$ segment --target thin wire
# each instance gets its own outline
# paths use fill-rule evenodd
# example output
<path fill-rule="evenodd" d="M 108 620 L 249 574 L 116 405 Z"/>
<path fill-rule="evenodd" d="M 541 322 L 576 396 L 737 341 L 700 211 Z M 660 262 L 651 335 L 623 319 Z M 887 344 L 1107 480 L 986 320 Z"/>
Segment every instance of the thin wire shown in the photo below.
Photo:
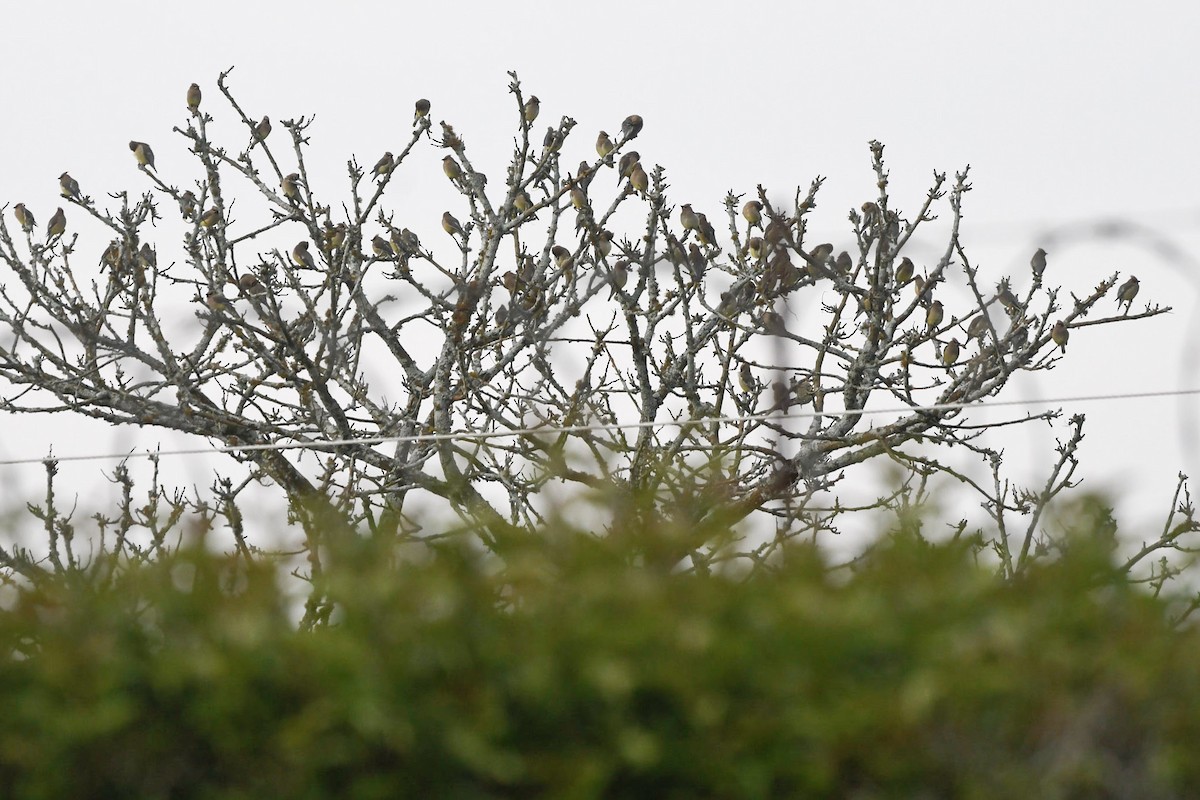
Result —
<path fill-rule="evenodd" d="M 828 417 L 870 416 L 1042 405 L 1067 403 L 1175 397 L 1200 394 L 1200 388 L 1146 392 L 1069 396 L 1065 397 L 967 403 L 944 403 L 921 406 L 901 406 L 893 408 L 794 412 L 698 418 L 683 420 L 663 420 L 567 426 L 552 426 L 484 432 L 463 431 L 450 433 L 371 437 L 335 440 L 196 448 L 138 453 L 133 452 L 0 460 L 0 466 L 73 461 L 113 460 L 263 451 L 279 451 L 295 449 L 312 449 L 323 450 L 340 446 L 356 446 L 380 444 L 474 440 L 478 441 L 508 437 L 663 427 L 689 427 L 715 423 L 731 423 Z"/>

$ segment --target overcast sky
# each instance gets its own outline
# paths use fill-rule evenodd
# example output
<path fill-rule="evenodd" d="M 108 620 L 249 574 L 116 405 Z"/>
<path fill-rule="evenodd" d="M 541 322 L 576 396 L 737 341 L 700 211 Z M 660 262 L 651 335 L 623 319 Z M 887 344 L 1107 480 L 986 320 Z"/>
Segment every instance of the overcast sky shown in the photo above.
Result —
<path fill-rule="evenodd" d="M 963 235 L 970 255 L 992 283 L 1008 272 L 1025 277 L 1030 254 L 1041 243 L 1051 252 L 1047 279 L 1082 294 L 1115 270 L 1142 279 L 1142 300 L 1173 305 L 1174 314 L 1144 322 L 1075 331 L 1062 366 L 1013 388 L 1005 399 L 1178 389 L 1200 385 L 1182 350 L 1196 311 L 1200 222 L 1196 79 L 1200 72 L 1200 5 L 1187 2 L 876 2 L 725 2 L 572 4 L 561 2 L 366 3 L 246 2 L 165 3 L 64 1 L 5 5 L 2 15 L 4 147 L 0 149 L 0 204 L 23 201 L 45 221 L 57 204 L 57 175 L 67 169 L 93 195 L 146 184 L 125 147 L 131 137 L 153 143 L 161 172 L 192 167 L 173 126 L 185 123 L 184 89 L 196 80 L 214 105 L 218 72 L 236 65 L 230 84 L 248 113 L 280 119 L 315 113 L 311 164 L 333 188 L 351 154 L 367 165 L 408 135 L 415 98 L 430 98 L 434 117 L 452 122 L 489 173 L 501 177 L 514 123 L 506 70 L 518 70 L 526 90 L 541 97 L 543 119 L 575 118 L 581 158 L 601 127 L 613 131 L 630 112 L 647 120 L 638 144 L 643 160 L 668 167 L 672 199 L 717 211 L 726 191 L 751 192 L 760 181 L 782 197 L 820 174 L 828 179 L 814 221 L 817 239 L 850 244 L 846 213 L 875 192 L 866 143 L 875 138 L 887 145 L 893 206 L 915 212 L 934 172 L 972 168 Z M 1193 441 L 1181 437 L 1181 408 L 1200 406 L 1195 398 L 1065 405 L 1088 418 L 1082 477 L 1095 489 L 1119 489 L 1119 515 L 1147 524 L 1167 509 L 1175 473 L 1200 468 Z M 136 435 L 71 424 L 59 418 L 4 420 L 0 458 L 79 453 L 167 441 L 156 431 Z M 1016 436 L 1010 447 L 1049 454 L 1057 430 L 1041 426 Z M 25 489 L 42 481 L 36 467 L 0 467 L 0 479 Z M 1137 237 L 1102 235 L 1111 220 L 1142 225 Z M 211 463 L 184 469 L 202 486 L 210 482 Z M 414 201 L 414 229 L 433 229 L 441 210 L 422 221 Z M 441 153 L 427 148 L 428 173 L 437 178 Z M 90 463 L 72 474 L 94 478 L 102 467 Z M 233 122 L 225 108 L 213 108 L 228 131 Z"/>

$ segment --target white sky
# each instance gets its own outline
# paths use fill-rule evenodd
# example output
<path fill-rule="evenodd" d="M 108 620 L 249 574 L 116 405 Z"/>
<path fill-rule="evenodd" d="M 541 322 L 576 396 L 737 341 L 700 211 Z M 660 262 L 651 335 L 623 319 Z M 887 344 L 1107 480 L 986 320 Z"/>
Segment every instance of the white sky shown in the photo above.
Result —
<path fill-rule="evenodd" d="M 444 4 L 269 2 L 62 2 L 7 4 L 0 13 L 4 148 L 0 148 L 0 205 L 24 200 L 43 224 L 57 204 L 57 175 L 67 168 L 90 195 L 145 186 L 125 145 L 133 137 L 153 144 L 162 174 L 193 168 L 171 126 L 184 124 L 184 89 L 197 80 L 210 108 L 217 104 L 216 75 L 231 65 L 234 94 L 252 116 L 316 115 L 310 161 L 330 189 L 344 185 L 345 159 L 352 154 L 368 166 L 408 135 L 414 99 L 429 97 L 435 118 L 452 122 L 484 169 L 499 179 L 510 144 L 514 116 L 506 69 L 518 70 L 526 91 L 542 98 L 542 121 L 570 115 L 580 123 L 574 146 L 588 156 L 596 129 L 614 131 L 630 112 L 647 120 L 637 146 L 644 160 L 668 167 L 672 201 L 718 211 L 725 191 L 750 192 L 759 181 L 781 195 L 821 174 L 828 178 L 815 219 L 814 239 L 850 244 L 846 212 L 874 194 L 866 141 L 879 138 L 888 148 L 893 206 L 915 212 L 934 171 L 973 167 L 964 231 L 969 253 L 991 283 L 1007 272 L 1025 277 L 1029 255 L 1042 242 L 1052 241 L 1048 278 L 1082 294 L 1114 270 L 1139 276 L 1144 300 L 1174 305 L 1175 314 L 1146 322 L 1075 331 L 1062 367 L 1016 387 L 1005 398 L 1141 391 L 1200 386 L 1193 369 L 1181 373 L 1182 345 L 1196 310 L 1197 273 L 1157 256 L 1146 240 L 1097 239 L 1095 223 L 1116 219 L 1146 224 L 1191 259 L 1200 258 L 1200 201 L 1196 200 L 1200 4 L 1188 2 L 886 2 L 609 2 L 601 4 L 462 1 Z M 1137 524 L 1153 523 L 1166 510 L 1176 471 L 1200 472 L 1195 443 L 1180 439 L 1180 408 L 1196 399 L 1067 405 L 1088 415 L 1082 475 L 1090 487 L 1119 489 L 1118 516 Z M 175 440 L 72 423 L 59 417 L 4 419 L 0 458 L 102 451 Z M 39 467 L 0 467 L 0 484 L 15 493 L 36 490 L 43 480 Z M 1042 426 L 1021 432 L 1009 447 L 1049 454 L 1055 432 Z M 213 463 L 179 466 L 188 481 L 208 484 Z M 442 206 L 422 222 L 414 199 L 414 229 L 434 231 Z M 74 467 L 80 485 L 95 484 L 99 465 Z M 428 148 L 426 173 L 439 181 L 441 153 Z M 1086 233 L 1066 240 L 1046 236 L 1060 228 Z M 232 113 L 212 108 L 228 131 Z"/>

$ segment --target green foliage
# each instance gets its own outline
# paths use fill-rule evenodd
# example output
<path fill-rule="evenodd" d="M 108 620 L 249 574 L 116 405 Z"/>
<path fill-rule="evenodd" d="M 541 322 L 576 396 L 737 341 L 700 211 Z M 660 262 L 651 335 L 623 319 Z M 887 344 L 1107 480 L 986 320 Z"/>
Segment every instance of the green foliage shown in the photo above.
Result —
<path fill-rule="evenodd" d="M 642 556 L 653 530 L 599 539 L 557 526 L 509 553 L 506 563 L 467 547 L 444 545 L 410 559 L 365 539 L 327 553 L 331 622 L 312 631 L 297 630 L 278 572 L 192 547 L 100 586 L 77 577 L 48 581 L 13 594 L 0 617 L 0 797 L 95 797 L 310 798 L 495 797 L 1172 797 L 1199 783 L 1200 643 L 1192 630 L 1171 630 L 1166 607 L 1110 568 L 1110 543 L 1081 531 L 1056 559 L 1043 559 L 1013 581 L 1002 581 L 963 544 L 936 546 L 902 535 L 873 550 L 850 571 L 830 568 L 814 549 L 791 544 L 771 567 L 751 575 L 686 573 L 648 566 Z"/>

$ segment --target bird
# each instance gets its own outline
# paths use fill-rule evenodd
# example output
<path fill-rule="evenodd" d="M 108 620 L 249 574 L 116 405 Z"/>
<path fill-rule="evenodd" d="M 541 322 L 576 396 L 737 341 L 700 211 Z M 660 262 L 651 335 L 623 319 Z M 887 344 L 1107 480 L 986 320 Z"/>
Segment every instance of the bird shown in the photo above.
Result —
<path fill-rule="evenodd" d="M 1003 281 L 998 288 L 997 298 L 998 302 L 1011 314 L 1017 313 L 1021 308 L 1019 302 L 1015 296 L 1010 290 L 1006 281 Z"/>
<path fill-rule="evenodd" d="M 903 285 L 912 280 L 915 270 L 914 265 L 910 258 L 904 257 L 896 268 L 895 275 L 895 280 L 898 285 Z"/>
<path fill-rule="evenodd" d="M 823 268 L 831 255 L 833 250 L 833 245 L 830 243 L 822 243 L 815 246 L 808 254 L 810 263 L 814 263 Z"/>
<path fill-rule="evenodd" d="M 647 174 L 639 163 L 634 168 L 630 175 L 630 184 L 643 198 L 648 194 L 649 186 L 649 180 Z"/>
<path fill-rule="evenodd" d="M 1138 279 L 1134 276 L 1130 276 L 1128 280 L 1122 284 L 1117 293 L 1117 300 L 1118 308 L 1120 308 L 1121 304 L 1125 304 L 1125 315 L 1130 312 L 1132 303 L 1139 291 L 1140 286 Z"/>
<path fill-rule="evenodd" d="M 707 264 L 707 260 L 698 246 L 694 242 L 689 243 L 688 256 L 688 263 L 691 276 L 694 283 L 698 283 L 702 280 Z"/>
<path fill-rule="evenodd" d="M 630 176 L 635 166 L 639 165 L 640 159 L 640 154 L 636 151 L 629 151 L 623 155 L 618 163 L 618 184 Z"/>
<path fill-rule="evenodd" d="M 1046 259 L 1047 253 L 1044 249 L 1040 248 L 1035 251 L 1031 259 L 1031 266 L 1035 280 L 1040 281 L 1046 267 Z"/>
<path fill-rule="evenodd" d="M 229 300 L 220 292 L 216 290 L 210 290 L 206 295 L 205 302 L 210 310 L 219 314 L 229 311 L 232 307 Z"/>
<path fill-rule="evenodd" d="M 937 328 L 941 323 L 944 317 L 944 309 L 941 301 L 933 301 L 929 307 L 926 314 L 927 329 L 931 331 Z"/>
<path fill-rule="evenodd" d="M 561 245 L 554 245 L 551 250 L 551 254 L 554 258 L 555 262 L 559 269 L 565 272 L 569 271 L 574 265 L 574 259 L 570 250 Z"/>
<path fill-rule="evenodd" d="M 102 255 L 100 263 L 101 268 L 106 266 L 115 272 L 120 263 L 121 255 L 121 249 L 120 242 L 114 238 L 110 243 L 105 250 Z"/>
<path fill-rule="evenodd" d="M 178 197 L 178 202 L 181 214 L 184 219 L 190 219 L 195 215 L 197 204 L 197 199 L 194 193 L 190 190 L 186 190 Z"/>
<path fill-rule="evenodd" d="M 415 102 L 414 113 L 414 125 L 422 119 L 427 117 L 431 108 L 431 104 L 429 100 L 422 97 Z"/>
<path fill-rule="evenodd" d="M 214 207 L 204 212 L 199 219 L 199 224 L 205 228 L 210 228 L 216 224 L 220 219 L 220 212 L 218 208 Z"/>
<path fill-rule="evenodd" d="M 709 222 L 705 214 L 701 213 L 696 214 L 698 223 L 697 232 L 697 237 L 701 243 L 707 246 L 715 246 L 716 242 L 716 236 L 714 227 Z"/>
<path fill-rule="evenodd" d="M 981 313 L 973 318 L 967 329 L 967 341 L 977 338 L 981 340 L 986 334 L 989 329 L 989 320 L 985 313 Z"/>
<path fill-rule="evenodd" d="M 49 221 L 47 225 L 47 239 L 59 237 L 65 233 L 66 225 L 65 215 L 63 209 L 59 207 Z"/>
<path fill-rule="evenodd" d="M 187 106 L 190 112 L 194 115 L 198 115 L 198 111 L 202 97 L 201 89 L 197 83 L 192 83 L 188 88 L 186 96 Z"/>
<path fill-rule="evenodd" d="M 614 234 L 606 229 L 602 229 L 593 236 L 593 243 L 597 251 L 601 258 L 606 258 L 611 253 Z"/>
<path fill-rule="evenodd" d="M 15 218 L 22 229 L 27 232 L 31 230 L 35 227 L 36 223 L 34 216 L 26 207 L 24 203 L 16 203 L 13 208 Z"/>
<path fill-rule="evenodd" d="M 442 226 L 445 231 L 452 235 L 465 236 L 461 223 L 447 210 L 442 217 Z"/>
<path fill-rule="evenodd" d="M 60 189 L 63 196 L 79 200 L 81 196 L 80 184 L 70 176 L 68 172 L 65 172 L 60 175 Z"/>
<path fill-rule="evenodd" d="M 627 117 L 622 124 L 622 137 L 623 141 L 628 141 L 636 137 L 640 132 L 643 126 L 643 120 L 641 116 L 635 114 Z"/>
<path fill-rule="evenodd" d="M 395 164 L 393 154 L 388 150 L 374 166 L 372 172 L 375 177 L 383 177 L 390 174 L 394 168 Z"/>
<path fill-rule="evenodd" d="M 612 288 L 610 294 L 610 300 L 615 296 L 617 292 L 624 289 L 628 282 L 629 277 L 628 264 L 627 260 L 621 259 L 611 268 L 609 276 L 609 281 Z"/>
<path fill-rule="evenodd" d="M 752 229 L 755 226 L 762 227 L 762 218 L 763 204 L 757 200 L 751 200 L 744 204 L 742 210 L 742 214 L 749 224 Z"/>
<path fill-rule="evenodd" d="M 463 176 L 463 172 L 462 168 L 458 163 L 451 155 L 446 155 L 443 160 L 443 170 L 447 177 L 452 181 L 456 181 Z"/>
<path fill-rule="evenodd" d="M 255 296 L 266 294 L 266 288 L 260 280 L 255 274 L 247 272 L 238 277 L 237 283 L 239 290 L 244 294 Z"/>
<path fill-rule="evenodd" d="M 611 154 L 616 147 L 606 131 L 601 130 L 597 137 L 595 146 L 597 153 L 607 166 L 612 166 Z"/>
<path fill-rule="evenodd" d="M 853 268 L 853 260 L 848 251 L 844 250 L 838 254 L 834 264 L 835 269 L 841 277 L 848 277 Z"/>
<path fill-rule="evenodd" d="M 373 254 L 378 258 L 392 258 L 394 255 L 394 251 L 390 243 L 381 236 L 376 234 L 371 241 Z"/>
<path fill-rule="evenodd" d="M 534 122 L 540 113 L 540 102 L 536 95 L 531 95 L 526 101 L 523 106 L 522 113 L 524 121 L 528 124 Z"/>
<path fill-rule="evenodd" d="M 152 246 L 147 242 L 142 245 L 138 253 L 138 261 L 140 266 L 144 269 L 149 269 L 153 270 L 157 264 L 157 258 L 156 253 Z"/>
<path fill-rule="evenodd" d="M 943 347 L 942 358 L 942 363 L 948 367 L 953 365 L 958 359 L 960 352 L 960 346 L 955 337 Z"/>
<path fill-rule="evenodd" d="M 309 251 L 309 242 L 306 240 L 302 240 L 295 245 L 291 252 L 291 258 L 296 266 L 312 270 L 317 269 L 312 255 Z"/>
<path fill-rule="evenodd" d="M 699 219 L 690 204 L 682 204 L 680 211 L 680 223 L 685 231 L 699 229 Z"/>
<path fill-rule="evenodd" d="M 753 260 L 759 260 L 762 258 L 764 246 L 764 238 L 756 236 L 750 238 L 747 243 L 747 251 Z"/>
<path fill-rule="evenodd" d="M 748 394 L 757 390 L 757 385 L 750 366 L 748 362 L 742 362 L 738 375 L 739 379 L 739 384 L 744 393 Z"/>
<path fill-rule="evenodd" d="M 129 141 L 129 148 L 133 153 L 140 168 L 147 168 L 154 169 L 154 155 L 149 145 L 143 142 L 133 141 Z"/>
<path fill-rule="evenodd" d="M 775 311 L 768 310 L 763 313 L 761 319 L 764 330 L 770 334 L 777 336 L 784 336 L 788 335 L 783 316 Z"/>
<path fill-rule="evenodd" d="M 580 187 L 575 187 L 570 190 L 569 195 L 572 205 L 577 211 L 584 211 L 588 206 L 588 199 L 586 194 Z"/>
<path fill-rule="evenodd" d="M 1069 331 L 1065 323 L 1061 319 L 1055 323 L 1052 329 L 1051 334 L 1052 341 L 1061 348 L 1062 352 L 1065 353 L 1065 349 L 1069 339 Z"/>
<path fill-rule="evenodd" d="M 264 141 L 270 134 L 272 130 L 271 122 L 268 116 L 264 115 L 262 119 L 254 126 L 254 135 L 257 140 Z"/>
<path fill-rule="evenodd" d="M 294 205 L 298 205 L 301 200 L 299 187 L 302 183 L 299 173 L 290 173 L 283 178 L 281 186 L 284 196 Z"/>

